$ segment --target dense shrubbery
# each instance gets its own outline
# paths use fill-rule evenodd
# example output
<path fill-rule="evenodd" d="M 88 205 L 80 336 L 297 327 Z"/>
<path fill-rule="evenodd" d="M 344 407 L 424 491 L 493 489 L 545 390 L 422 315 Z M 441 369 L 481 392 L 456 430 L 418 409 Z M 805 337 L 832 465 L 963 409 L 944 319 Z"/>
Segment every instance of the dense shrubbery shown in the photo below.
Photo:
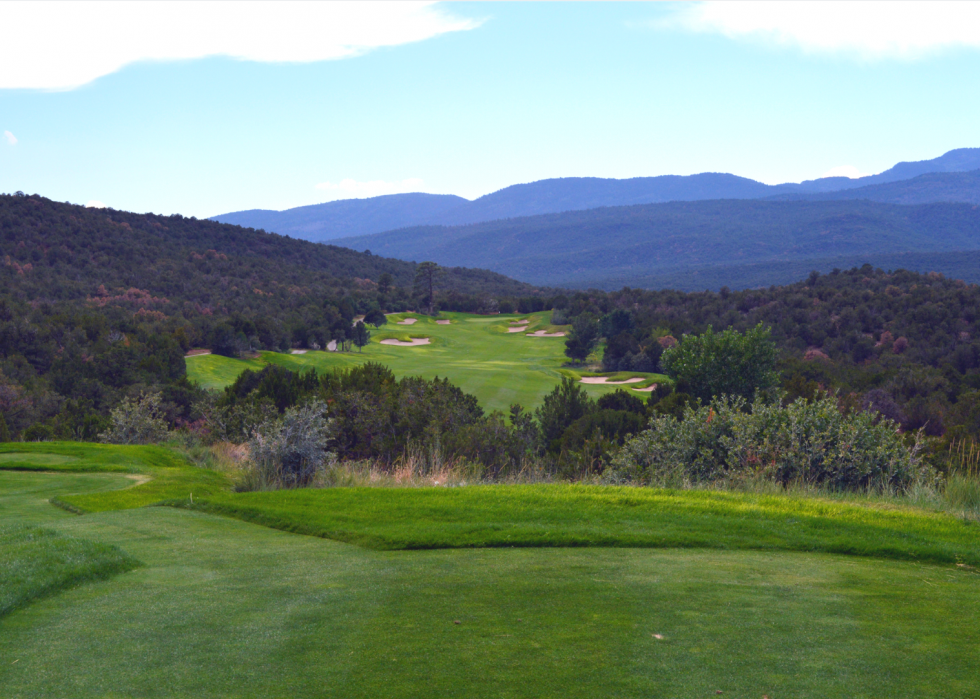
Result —
<path fill-rule="evenodd" d="M 945 278 L 938 274 L 920 274 L 901 270 L 889 273 L 868 266 L 822 275 L 815 272 L 799 284 L 750 290 L 691 293 L 629 289 L 609 293 L 594 291 L 571 294 L 563 300 L 562 312 L 568 322 L 582 316 L 603 319 L 625 312 L 632 318 L 627 330 L 605 337 L 603 365 L 608 370 L 626 370 L 623 358 L 639 349 L 658 360 L 658 370 L 668 368 L 657 347 L 670 348 L 678 339 L 703 333 L 710 327 L 747 333 L 760 325 L 769 329 L 776 348 L 780 387 L 790 400 L 836 391 L 843 411 L 869 409 L 897 421 L 905 433 L 923 429 L 928 436 L 942 438 L 937 445 L 927 445 L 927 452 L 944 449 L 942 440 L 966 437 L 980 440 L 980 287 Z"/>
<path fill-rule="evenodd" d="M 758 400 L 750 405 L 738 397 L 729 399 L 714 399 L 711 404 L 686 408 L 682 420 L 672 416 L 655 417 L 648 428 L 630 440 L 611 462 L 610 478 L 660 485 L 680 485 L 752 478 L 776 481 L 784 485 L 792 483 L 817 484 L 837 489 L 891 489 L 902 490 L 919 481 L 923 470 L 914 448 L 910 450 L 892 421 L 877 419 L 873 413 L 859 412 L 844 415 L 833 398 L 823 398 L 810 402 L 800 398 L 785 406 Z"/>

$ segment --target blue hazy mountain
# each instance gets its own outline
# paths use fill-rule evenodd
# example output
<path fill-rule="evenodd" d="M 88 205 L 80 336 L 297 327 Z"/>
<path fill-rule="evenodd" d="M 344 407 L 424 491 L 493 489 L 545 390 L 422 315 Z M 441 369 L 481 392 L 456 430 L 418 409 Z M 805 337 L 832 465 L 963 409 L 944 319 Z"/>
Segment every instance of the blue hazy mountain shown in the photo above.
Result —
<path fill-rule="evenodd" d="M 405 260 L 431 260 L 446 266 L 482 267 L 528 283 L 551 286 L 611 288 L 689 283 L 750 287 L 767 278 L 765 269 L 806 270 L 806 266 L 851 266 L 867 262 L 880 267 L 894 262 L 896 253 L 955 253 L 980 250 L 980 207 L 962 203 L 900 205 L 858 200 L 818 201 L 770 201 L 729 199 L 597 208 L 452 226 L 423 226 L 333 241 L 338 245 Z M 958 276 L 976 282 L 979 270 Z M 913 265 L 915 259 L 906 255 L 903 264 Z M 955 254 L 943 263 L 957 260 Z"/>
<path fill-rule="evenodd" d="M 366 235 L 403 228 L 426 225 L 455 225 L 603 207 L 659 203 L 674 201 L 697 201 L 722 199 L 809 198 L 804 195 L 863 190 L 876 201 L 923 203 L 931 201 L 976 201 L 978 190 L 965 179 L 951 186 L 910 184 L 916 194 L 903 194 L 900 187 L 888 190 L 888 195 L 873 191 L 868 187 L 911 180 L 927 173 L 957 173 L 980 170 L 980 148 L 954 150 L 932 160 L 900 163 L 880 174 L 854 179 L 835 177 L 778 185 L 767 185 L 750 179 L 722 173 L 705 173 L 687 176 L 665 176 L 624 179 L 583 178 L 559 178 L 514 185 L 471 201 L 456 196 L 416 193 L 337 201 L 280 211 L 253 210 L 217 215 L 215 220 L 316 241 Z"/>

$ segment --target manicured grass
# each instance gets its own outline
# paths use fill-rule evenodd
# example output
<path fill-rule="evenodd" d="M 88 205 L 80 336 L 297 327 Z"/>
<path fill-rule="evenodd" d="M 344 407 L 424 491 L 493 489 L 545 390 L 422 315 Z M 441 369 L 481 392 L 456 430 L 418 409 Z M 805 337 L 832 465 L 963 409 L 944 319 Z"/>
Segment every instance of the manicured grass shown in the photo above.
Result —
<path fill-rule="evenodd" d="M 138 567 L 138 562 L 124 554 L 116 547 L 64 536 L 52 530 L 32 526 L 15 524 L 0 527 L 0 618 L 34 600 L 84 582 L 103 579 Z"/>
<path fill-rule="evenodd" d="M 43 443 L 0 443 L 0 470 L 72 472 L 104 472 L 133 474 L 128 488 L 102 489 L 54 499 L 55 504 L 80 512 L 93 512 L 140 507 L 164 500 L 217 493 L 229 487 L 228 479 L 221 474 L 194 466 L 178 454 L 166 448 L 155 446 L 127 446 L 64 442 L 47 442 Z"/>
<path fill-rule="evenodd" d="M 490 547 L 574 547 L 587 546 L 744 549 L 827 552 L 907 560 L 980 565 L 980 527 L 943 514 L 911 509 L 875 507 L 809 498 L 702 491 L 675 491 L 622 487 L 567 485 L 497 485 L 456 488 L 346 488 L 244 493 L 219 493 L 191 504 L 185 500 L 173 504 L 231 516 L 289 531 L 330 538 L 378 549 L 424 549 Z"/>
<path fill-rule="evenodd" d="M 421 551 L 373 551 L 321 539 L 292 535 L 232 519 L 169 508 L 146 508 L 71 517 L 53 507 L 46 511 L 21 507 L 22 517 L 69 535 L 119 546 L 145 564 L 132 572 L 45 598 L 0 619 L 0 696 L 11 699 L 138 697 L 256 698 L 279 697 L 442 697 L 681 698 L 714 696 L 856 698 L 905 697 L 966 698 L 976 696 L 980 641 L 980 575 L 962 568 L 821 554 L 704 550 L 598 549 L 481 549 Z M 11 477 L 34 479 L 32 499 L 67 495 L 75 478 L 89 489 L 91 474 L 0 473 L 0 495 Z"/>
<path fill-rule="evenodd" d="M 511 320 L 530 318 L 529 331 L 561 329 L 550 325 L 550 311 L 537 314 L 485 316 L 456 313 L 446 313 L 440 318 L 452 320 L 450 325 L 438 325 L 433 318 L 414 314 L 389 315 L 388 324 L 372 332 L 371 342 L 360 352 L 343 353 L 310 351 L 301 355 L 264 352 L 255 360 L 240 360 L 212 355 L 201 355 L 186 358 L 188 376 L 200 385 L 210 388 L 224 388 L 245 368 L 259 368 L 266 364 L 277 364 L 295 370 L 315 369 L 325 371 L 372 361 L 386 364 L 398 376 L 446 377 L 465 391 L 476 396 L 485 409 L 506 411 L 515 402 L 532 409 L 540 405 L 544 396 L 560 383 L 565 361 L 563 338 L 527 338 L 524 332 L 507 333 Z M 406 340 L 411 337 L 429 337 L 432 344 L 413 347 L 380 345 L 380 340 L 390 338 Z M 585 387 L 592 396 L 599 396 L 615 390 L 616 386 L 589 385 Z M 417 318 L 416 324 L 408 326 L 397 325 L 397 321 L 406 317 Z M 647 378 L 654 379 L 659 375 L 649 374 Z"/>

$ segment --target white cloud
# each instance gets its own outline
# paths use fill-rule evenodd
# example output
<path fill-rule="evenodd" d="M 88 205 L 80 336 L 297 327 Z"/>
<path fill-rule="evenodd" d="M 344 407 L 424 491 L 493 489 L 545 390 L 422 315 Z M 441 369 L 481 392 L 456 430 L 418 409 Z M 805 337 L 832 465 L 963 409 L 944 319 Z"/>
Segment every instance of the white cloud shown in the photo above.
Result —
<path fill-rule="evenodd" d="M 426 2 L 344 2 L 181 0 L 62 0 L 51 2 L 0 1 L 0 88 L 70 89 L 116 71 L 126 65 L 141 60 L 179 60 L 221 55 L 245 60 L 269 62 L 311 62 L 356 56 L 374 48 L 424 40 L 448 32 L 477 28 L 482 21 L 456 17 Z"/>
<path fill-rule="evenodd" d="M 9 131 L 4 130 L 3 134 L 8 144 L 12 146 L 18 144 L 18 139 Z"/>
<path fill-rule="evenodd" d="M 96 200 L 91 200 L 85 204 L 85 207 L 90 208 L 107 208 L 106 204 L 100 201 Z"/>
<path fill-rule="evenodd" d="M 328 193 L 328 200 L 332 200 L 352 198 L 364 198 L 390 194 L 422 191 L 424 184 L 422 180 L 417 178 L 411 178 L 396 182 L 388 182 L 380 180 L 360 182 L 352 179 L 345 179 L 337 183 L 325 182 L 317 184 L 314 188 Z"/>
<path fill-rule="evenodd" d="M 846 53 L 869 59 L 892 58 L 914 58 L 948 47 L 980 47 L 980 3 L 942 0 L 922 1 L 874 1 L 828 2 L 821 0 L 801 0 L 776 2 L 748 1 L 709 1 L 683 6 L 665 20 L 654 23 L 661 28 L 682 28 L 697 32 L 716 33 L 735 39 L 752 39 L 784 46 L 795 46 L 812 53 Z"/>
<path fill-rule="evenodd" d="M 862 172 L 856 167 L 851 165 L 844 165 L 832 168 L 820 176 L 821 178 L 828 177 L 845 177 L 853 179 L 867 176 L 871 174 Z"/>

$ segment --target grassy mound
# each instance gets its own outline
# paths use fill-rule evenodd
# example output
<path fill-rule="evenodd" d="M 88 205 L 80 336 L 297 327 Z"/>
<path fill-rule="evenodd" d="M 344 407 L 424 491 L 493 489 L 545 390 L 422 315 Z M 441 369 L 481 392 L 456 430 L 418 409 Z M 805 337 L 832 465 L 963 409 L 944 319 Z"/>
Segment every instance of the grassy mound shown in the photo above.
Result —
<path fill-rule="evenodd" d="M 376 549 L 425 549 L 495 547 L 636 547 L 741 549 L 827 552 L 905 560 L 980 565 L 980 528 L 947 515 L 911 509 L 877 507 L 819 499 L 701 491 L 676 491 L 604 486 L 550 485 L 496 485 L 459 488 L 396 489 L 358 488 L 217 494 L 191 504 L 186 500 L 169 503 L 235 517 L 282 530 L 330 538 Z"/>
<path fill-rule="evenodd" d="M 141 564 L 115 547 L 66 536 L 44 528 L 21 525 L 0 527 L 0 617 L 37 599 L 84 582 L 106 579 L 114 575 L 134 569 Z"/>
<path fill-rule="evenodd" d="M 225 475 L 194 466 L 172 450 L 156 446 L 126 446 L 63 442 L 13 443 L 0 444 L 0 469 L 26 471 L 81 472 L 103 472 L 133 474 L 135 486 L 129 488 L 52 498 L 53 503 L 76 512 L 95 512 L 140 507 L 168 499 L 218 493 L 230 487 Z"/>
<path fill-rule="evenodd" d="M 370 361 L 386 364 L 398 377 L 415 376 L 448 378 L 463 390 L 476 396 L 485 409 L 506 411 L 513 402 L 528 408 L 540 406 L 544 396 L 560 383 L 563 374 L 579 376 L 561 368 L 566 361 L 563 338 L 529 338 L 524 332 L 507 333 L 511 320 L 530 318 L 527 332 L 539 330 L 553 331 L 563 329 L 550 325 L 550 312 L 525 315 L 486 316 L 448 312 L 441 317 L 452 321 L 450 325 L 439 325 L 434 318 L 413 314 L 390 315 L 388 324 L 378 329 L 371 328 L 371 342 L 360 352 L 343 353 L 311 351 L 301 354 L 260 353 L 256 359 L 234 359 L 213 355 L 201 355 L 186 358 L 187 372 L 190 379 L 207 388 L 222 388 L 232 383 L 245 368 L 258 369 L 267 364 L 277 364 L 296 371 L 314 368 L 318 371 L 328 371 Z M 382 339 L 406 340 L 412 337 L 429 337 L 432 344 L 413 347 L 380 345 Z M 585 387 L 593 398 L 613 391 L 621 386 L 590 385 Z M 639 388 L 663 376 L 655 374 L 635 374 L 648 378 L 645 383 L 635 384 Z M 398 325 L 398 321 L 407 317 L 417 318 L 413 325 Z"/>

